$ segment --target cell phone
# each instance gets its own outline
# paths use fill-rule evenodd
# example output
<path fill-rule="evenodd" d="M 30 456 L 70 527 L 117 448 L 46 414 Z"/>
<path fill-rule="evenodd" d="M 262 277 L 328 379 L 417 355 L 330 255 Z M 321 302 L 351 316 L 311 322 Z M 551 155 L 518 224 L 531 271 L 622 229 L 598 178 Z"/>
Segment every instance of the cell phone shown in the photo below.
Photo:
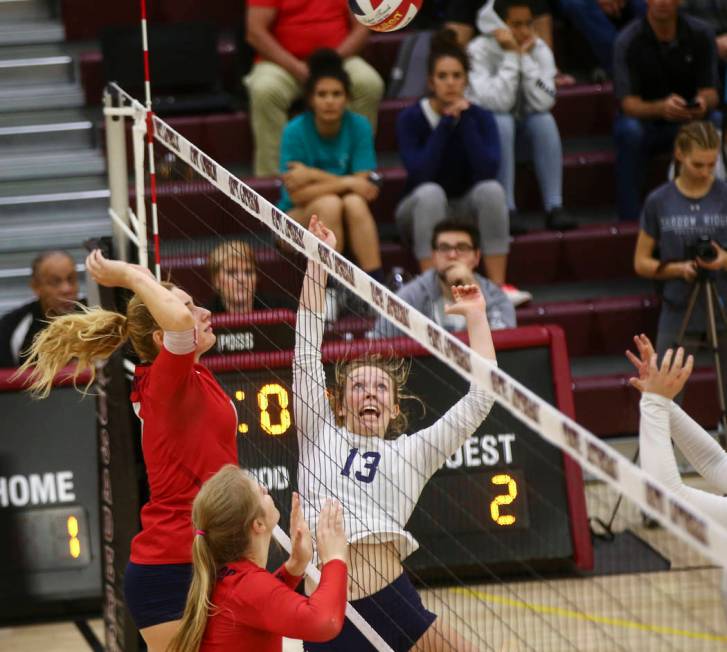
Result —
<path fill-rule="evenodd" d="M 700 108 L 701 106 L 699 102 L 698 102 L 696 98 L 694 98 L 686 102 L 685 107 L 685 108 L 689 109 L 693 109 Z"/>

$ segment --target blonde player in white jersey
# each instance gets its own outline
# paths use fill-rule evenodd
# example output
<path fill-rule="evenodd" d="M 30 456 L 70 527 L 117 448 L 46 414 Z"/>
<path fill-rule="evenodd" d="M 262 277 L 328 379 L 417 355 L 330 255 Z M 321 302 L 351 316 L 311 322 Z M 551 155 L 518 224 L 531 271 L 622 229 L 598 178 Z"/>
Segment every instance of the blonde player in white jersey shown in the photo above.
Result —
<path fill-rule="evenodd" d="M 333 396 L 329 398 L 321 357 L 327 273 L 319 264 L 309 259 L 297 319 L 293 380 L 294 406 L 299 445 L 298 484 L 308 522 L 314 522 L 325 498 L 336 498 L 342 503 L 350 547 L 349 600 L 393 650 L 475 650 L 449 624 L 424 608 L 417 591 L 403 570 L 401 561 L 417 549 L 419 544 L 404 528 L 427 481 L 484 421 L 494 401 L 487 393 L 473 385 L 467 394 L 432 426 L 407 436 L 402 433 L 406 423 L 399 402 L 406 375 L 401 361 L 384 361 L 378 358 L 362 358 L 347 363 L 339 374 Z M 447 307 L 447 312 L 465 316 L 471 349 L 495 362 L 495 353 L 482 295 L 477 285 L 452 287 L 455 303 Z M 340 636 L 326 644 L 304 643 L 306 651 L 355 651 L 375 649 L 348 620 Z M 313 215 L 309 228 L 313 234 L 334 249 L 336 236 Z"/>

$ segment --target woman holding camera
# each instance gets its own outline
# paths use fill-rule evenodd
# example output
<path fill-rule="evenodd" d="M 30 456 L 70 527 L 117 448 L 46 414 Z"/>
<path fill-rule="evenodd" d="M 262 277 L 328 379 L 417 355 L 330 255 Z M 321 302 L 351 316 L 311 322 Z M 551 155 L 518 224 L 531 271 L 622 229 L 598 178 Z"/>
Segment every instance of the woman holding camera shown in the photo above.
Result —
<path fill-rule="evenodd" d="M 634 267 L 637 275 L 663 282 L 662 307 L 659 320 L 656 347 L 659 356 L 675 344 L 686 313 L 694 282 L 698 275 L 705 274 L 714 281 L 720 302 L 727 298 L 727 253 L 720 243 L 727 243 L 727 184 L 715 178 L 714 173 L 720 149 L 720 137 L 712 123 L 704 121 L 685 124 L 678 133 L 675 142 L 676 175 L 673 181 L 665 183 L 649 195 L 644 206 L 634 258 Z M 695 305 L 685 333 L 684 345 L 687 352 L 694 352 L 704 340 L 707 328 L 705 298 L 702 292 Z M 717 321 L 723 363 L 727 363 L 727 332 L 719 317 Z M 719 316 L 719 307 L 715 304 L 715 310 Z"/>

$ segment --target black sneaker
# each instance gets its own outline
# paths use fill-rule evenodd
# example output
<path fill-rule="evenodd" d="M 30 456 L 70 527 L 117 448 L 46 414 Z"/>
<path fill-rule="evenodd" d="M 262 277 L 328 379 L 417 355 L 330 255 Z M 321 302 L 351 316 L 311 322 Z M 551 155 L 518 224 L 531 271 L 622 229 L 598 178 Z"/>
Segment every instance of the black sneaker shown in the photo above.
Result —
<path fill-rule="evenodd" d="M 546 213 L 546 227 L 548 230 L 563 231 L 575 229 L 577 226 L 577 222 L 570 217 L 568 215 L 562 207 L 552 209 Z"/>

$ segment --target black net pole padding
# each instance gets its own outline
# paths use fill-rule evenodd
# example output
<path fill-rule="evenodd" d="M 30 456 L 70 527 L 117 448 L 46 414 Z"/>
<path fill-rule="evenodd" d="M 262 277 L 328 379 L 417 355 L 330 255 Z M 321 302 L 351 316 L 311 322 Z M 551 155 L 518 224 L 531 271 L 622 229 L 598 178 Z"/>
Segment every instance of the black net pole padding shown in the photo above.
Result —
<path fill-rule="evenodd" d="M 135 652 L 144 649 L 135 625 L 124 603 L 123 582 L 125 568 L 129 558 L 131 541 L 139 528 L 140 492 L 140 475 L 137 471 L 140 453 L 138 427 L 129 402 L 130 385 L 126 378 L 123 350 L 118 350 L 97 373 L 97 416 L 99 471 L 99 501 L 100 509 L 103 617 L 105 633 L 105 644 L 107 652 Z M 116 309 L 115 293 L 112 289 L 100 287 L 101 306 L 108 309 Z"/>

